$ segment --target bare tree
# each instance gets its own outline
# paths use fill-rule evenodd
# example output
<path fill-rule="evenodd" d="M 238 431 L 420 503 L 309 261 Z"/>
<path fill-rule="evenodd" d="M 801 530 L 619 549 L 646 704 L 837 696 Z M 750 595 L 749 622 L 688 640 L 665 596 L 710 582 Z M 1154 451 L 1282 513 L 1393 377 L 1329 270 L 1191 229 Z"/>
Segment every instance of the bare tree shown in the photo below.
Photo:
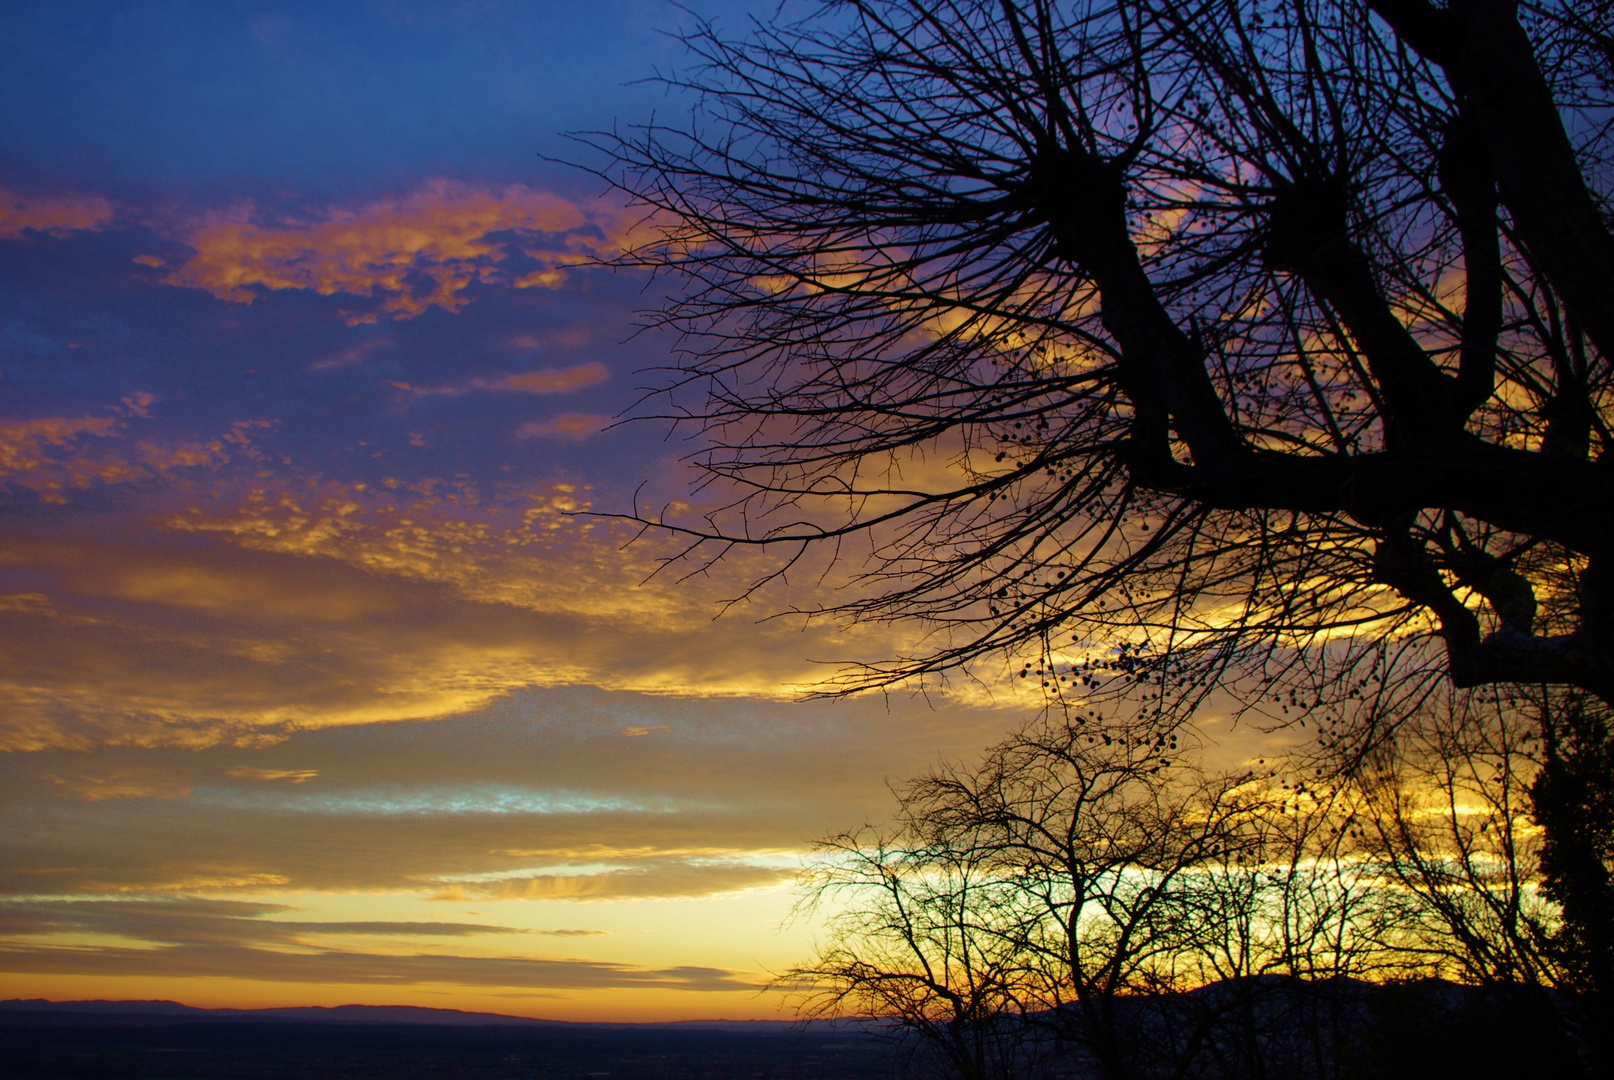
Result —
<path fill-rule="evenodd" d="M 1312 787 L 1288 770 L 1274 770 L 1246 782 L 1263 786 L 1262 798 L 1245 795 L 1253 811 L 1242 824 L 1245 859 L 1216 859 L 1196 869 L 1189 901 L 1190 927 L 1177 958 L 1183 984 L 1201 989 L 1172 1007 L 1180 1022 L 1161 1026 L 1161 1038 L 1178 1042 L 1175 1059 L 1198 1066 L 1191 1075 L 1238 1076 L 1337 1077 L 1348 1072 L 1344 1052 L 1356 1041 L 1364 1021 L 1361 985 L 1406 978 L 1410 960 L 1401 950 L 1387 946 L 1404 911 L 1385 891 L 1382 868 L 1356 856 L 1344 797 L 1335 787 Z"/>
<path fill-rule="evenodd" d="M 1460 686 L 1547 682 L 1614 699 L 1614 476 L 1607 463 L 1614 328 L 1614 237 L 1607 222 L 1611 36 L 1606 3 L 1412 0 L 840 0 L 727 37 L 709 25 L 687 38 L 697 62 L 674 82 L 701 95 L 692 120 L 593 139 L 612 160 L 601 172 L 652 212 L 663 232 L 625 261 L 682 276 L 685 286 L 652 321 L 680 332 L 683 348 L 651 412 L 695 426 L 712 505 L 704 520 L 642 514 L 641 521 L 688 536 L 695 565 L 739 546 L 780 549 L 775 574 L 862 537 L 858 584 L 809 612 L 858 620 L 919 619 L 930 631 L 920 648 L 849 671 L 842 691 L 952 672 L 983 656 L 1041 651 L 1044 682 L 1089 704 L 1117 686 L 1145 691 L 1158 714 L 1184 716 L 1215 686 L 1240 686 L 1276 714 L 1341 716 L 1363 699 L 1395 694 L 1414 704 L 1441 670 Z"/>
<path fill-rule="evenodd" d="M 1028 1005 L 1013 933 L 1004 928 L 1019 923 L 1017 896 L 985 863 L 985 854 L 971 834 L 915 836 L 914 821 L 905 813 L 891 833 L 867 828 L 822 840 L 804 904 L 810 911 L 831 910 L 827 939 L 812 960 L 778 978 L 777 987 L 800 995 L 803 1014 L 812 1017 L 872 1017 L 894 1024 L 911 1057 L 940 1060 L 946 1073 L 968 1080 L 1003 1080 L 1020 1075 L 1032 1046 L 1020 1021 Z"/>
<path fill-rule="evenodd" d="M 845 833 L 821 843 L 809 899 L 831 911 L 827 939 L 813 960 L 783 976 L 782 984 L 804 990 L 809 1013 L 887 1016 L 940 1051 L 959 1076 L 1023 1075 L 1026 1062 L 1050 1046 L 1074 1049 L 1109 1078 L 1131 1077 L 1149 1056 L 1192 1059 L 1207 1042 L 1203 1034 L 1176 1040 L 1147 1005 L 1198 985 L 1206 972 L 1191 960 L 1208 919 L 1206 876 L 1220 867 L 1251 876 L 1261 855 L 1260 809 L 1267 796 L 1251 776 L 1214 777 L 1177 762 L 1156 729 L 1076 725 L 1044 720 L 1022 729 L 989 752 L 977 767 L 944 766 L 898 789 L 900 811 L 890 830 Z"/>
<path fill-rule="evenodd" d="M 1359 842 L 1351 846 L 1374 866 L 1381 867 L 1402 890 L 1401 917 L 1391 926 L 1392 946 L 1421 959 L 1422 973 L 1472 984 L 1510 983 L 1548 988 L 1564 984 L 1564 971 L 1551 942 L 1560 917 L 1557 907 L 1539 893 L 1541 832 L 1533 819 L 1529 790 L 1541 767 L 1536 724 L 1505 703 L 1457 695 L 1404 720 L 1394 740 L 1377 749 L 1361 771 L 1354 788 L 1362 797 L 1352 822 L 1359 830 Z"/>
<path fill-rule="evenodd" d="M 1452 694 L 1398 724 L 1397 734 L 1373 751 L 1351 786 L 1351 824 L 1357 840 L 1346 848 L 1397 886 L 1384 895 L 1394 916 L 1383 924 L 1381 941 L 1387 950 L 1401 953 L 1417 973 L 1511 992 L 1521 1011 L 1534 1011 L 1547 1031 L 1560 1013 L 1572 1019 L 1602 1075 L 1614 1075 L 1614 1016 L 1609 1010 L 1614 952 L 1614 890 L 1611 886 L 1610 746 L 1606 710 L 1580 694 L 1538 690 L 1521 698 L 1505 699 L 1495 692 Z"/>
<path fill-rule="evenodd" d="M 1309 781 L 1288 766 L 1224 775 L 1198 768 L 1192 754 L 1170 751 L 1154 725 L 1076 724 L 1047 716 L 1009 736 L 973 766 L 946 765 L 896 789 L 899 812 L 889 827 L 848 832 L 823 842 L 806 882 L 808 907 L 830 914 L 816 957 L 781 977 L 815 1016 L 877 1016 L 896 1023 L 927 1063 L 968 1080 L 1062 1072 L 1118 1078 L 1342 1077 L 1397 1007 L 1458 1033 L 1465 1023 L 1505 1024 L 1490 1040 L 1512 1054 L 1538 1052 L 1576 1076 L 1582 1053 L 1607 1073 L 1607 1017 L 1593 973 L 1595 936 L 1569 918 L 1542 857 L 1549 845 L 1531 810 L 1550 755 L 1539 719 L 1490 696 L 1456 693 L 1405 719 L 1348 783 Z"/>

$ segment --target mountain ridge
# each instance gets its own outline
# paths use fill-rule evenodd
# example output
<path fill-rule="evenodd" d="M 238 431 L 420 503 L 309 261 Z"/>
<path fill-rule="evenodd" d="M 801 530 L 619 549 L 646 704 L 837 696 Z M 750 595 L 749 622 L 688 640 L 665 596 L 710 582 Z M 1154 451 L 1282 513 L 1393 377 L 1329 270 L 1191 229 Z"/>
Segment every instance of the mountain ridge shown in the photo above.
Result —
<path fill-rule="evenodd" d="M 28 1018 L 37 1022 L 56 1017 L 60 1022 L 101 1023 L 112 1021 L 164 1023 L 202 1021 L 428 1025 L 461 1027 L 510 1026 L 577 1029 L 598 1028 L 700 1029 L 757 1032 L 801 1029 L 801 1022 L 786 1020 L 741 1020 L 715 1019 L 650 1022 L 565 1021 L 453 1009 L 398 1005 L 293 1006 L 260 1009 L 204 1008 L 167 1000 L 113 1000 L 103 999 L 55 1001 L 43 998 L 27 999 L 0 999 L 0 1020 Z M 807 1027 L 819 1027 L 823 1022 L 808 1021 Z"/>

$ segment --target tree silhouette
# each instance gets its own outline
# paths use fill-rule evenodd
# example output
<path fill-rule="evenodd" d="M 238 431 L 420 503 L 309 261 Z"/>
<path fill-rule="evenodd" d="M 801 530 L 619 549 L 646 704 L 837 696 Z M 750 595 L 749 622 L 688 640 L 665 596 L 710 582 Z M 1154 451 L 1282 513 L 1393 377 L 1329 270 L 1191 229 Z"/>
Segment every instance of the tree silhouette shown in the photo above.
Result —
<path fill-rule="evenodd" d="M 1041 652 L 1043 685 L 1085 707 L 1119 686 L 1144 694 L 1154 715 L 1181 717 L 1217 685 L 1238 685 L 1291 718 L 1416 698 L 1441 671 L 1462 688 L 1497 683 L 1561 684 L 1614 700 L 1614 476 L 1609 465 L 1610 357 L 1614 357 L 1614 239 L 1608 219 L 1611 36 L 1606 4 L 1409 0 L 1080 0 L 842 0 L 729 37 L 708 24 L 687 37 L 697 62 L 671 81 L 701 95 L 687 126 L 653 125 L 589 140 L 612 159 L 601 171 L 648 210 L 661 232 L 624 261 L 679 275 L 685 285 L 651 321 L 679 332 L 682 347 L 649 411 L 695 427 L 710 505 L 702 519 L 635 511 L 640 521 L 687 536 L 693 566 L 745 546 L 779 551 L 761 583 L 828 553 L 859 551 L 853 583 L 809 613 L 858 620 L 920 619 L 930 633 L 908 653 L 849 670 L 839 691 L 933 677 L 993 654 Z"/>
<path fill-rule="evenodd" d="M 803 879 L 807 910 L 827 915 L 814 956 L 778 978 L 776 985 L 796 992 L 809 1017 L 882 1017 L 907 1037 L 922 1065 L 967 1080 L 1020 1076 L 1195 1077 L 1466 1075 L 1497 1054 L 1561 1076 L 1608 1075 L 1610 1028 L 1595 969 L 1608 960 L 1587 904 L 1607 901 L 1606 852 L 1588 884 L 1584 868 L 1554 868 L 1553 842 L 1529 821 L 1543 784 L 1575 782 L 1550 764 L 1605 751 L 1603 720 L 1573 702 L 1549 701 L 1563 745 L 1548 745 L 1539 719 L 1473 692 L 1453 691 L 1400 724 L 1348 781 L 1313 783 L 1293 771 L 1294 761 L 1229 774 L 1204 768 L 1197 752 L 1164 752 L 1149 726 L 1078 724 L 1048 714 L 1012 733 L 973 764 L 945 764 L 894 788 L 898 810 L 892 821 L 823 839 Z M 1404 1055 L 1421 1033 L 1445 1031 L 1416 1055 L 1417 1067 L 1366 1068 L 1366 1058 Z M 1586 845 L 1606 845 L 1607 832 L 1592 820 Z M 1566 884 L 1580 900 L 1558 899 Z"/>
<path fill-rule="evenodd" d="M 807 884 L 809 905 L 828 908 L 827 937 L 812 960 L 786 973 L 779 984 L 802 992 L 809 1016 L 877 1015 L 893 1020 L 964 1080 L 1022 1075 L 1054 1046 L 1077 1049 L 1106 1078 L 1133 1076 L 1144 1043 L 1180 1034 L 1139 1005 L 1203 983 L 1205 973 L 1196 962 L 1226 952 L 1201 941 L 1214 925 L 1236 933 L 1220 892 L 1230 874 L 1262 888 L 1256 867 L 1273 849 L 1268 811 L 1275 802 L 1248 776 L 1219 776 L 1172 764 L 1142 729 L 1103 732 L 1044 718 L 1012 734 L 972 768 L 945 765 L 898 788 L 899 814 L 886 829 L 863 828 L 821 840 Z M 1188 1059 L 1202 1050 L 1203 1034 L 1173 1048 Z"/>

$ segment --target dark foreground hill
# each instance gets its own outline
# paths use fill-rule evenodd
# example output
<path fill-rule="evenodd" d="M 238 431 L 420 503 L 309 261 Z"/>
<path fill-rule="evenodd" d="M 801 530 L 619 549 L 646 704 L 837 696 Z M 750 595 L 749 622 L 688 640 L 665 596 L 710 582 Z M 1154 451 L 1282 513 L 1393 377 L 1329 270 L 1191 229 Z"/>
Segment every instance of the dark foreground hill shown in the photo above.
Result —
<path fill-rule="evenodd" d="M 891 1038 L 897 1031 L 879 1026 L 716 1021 L 676 1024 L 578 1024 L 444 1010 L 362 1006 L 258 1010 L 201 1010 L 170 1002 L 80 1002 L 0 1001 L 0 1080 L 609 1080 L 944 1080 L 959 1073 L 943 1052 L 953 1040 Z M 1523 987 L 1463 987 L 1436 981 L 1392 985 L 1263 977 L 1215 984 L 1184 993 L 1117 999 L 1105 1025 L 1119 1070 L 1132 1077 L 1204 1080 L 1465 1080 L 1495 1076 L 1575 1080 L 1593 1075 L 1595 1030 L 1579 1000 Z M 1073 1012 L 986 1020 L 956 1032 L 984 1074 L 1027 1080 L 1085 1080 L 1111 1074 Z"/>
<path fill-rule="evenodd" d="M 61 1002 L 0 1001 L 0 1080 L 432 1080 L 885 1080 L 892 1072 L 889 1046 L 865 1031 L 775 1023 L 718 1022 L 656 1025 L 574 1024 L 444 1010 L 351 1006 L 336 1009 L 200 1010 L 170 1002 Z"/>

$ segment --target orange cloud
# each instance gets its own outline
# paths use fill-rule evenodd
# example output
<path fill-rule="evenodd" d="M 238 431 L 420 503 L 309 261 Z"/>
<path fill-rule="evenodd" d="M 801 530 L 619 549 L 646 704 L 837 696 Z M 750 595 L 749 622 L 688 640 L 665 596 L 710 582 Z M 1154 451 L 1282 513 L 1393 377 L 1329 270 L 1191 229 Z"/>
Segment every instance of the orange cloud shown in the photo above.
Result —
<path fill-rule="evenodd" d="M 269 769 L 246 766 L 233 766 L 225 770 L 226 775 L 236 778 L 266 781 L 287 780 L 294 784 L 299 784 L 315 778 L 319 775 L 318 770 L 306 769 Z"/>
<path fill-rule="evenodd" d="M 608 377 L 609 371 L 604 365 L 596 361 L 561 369 L 545 369 L 509 375 L 498 379 L 475 379 L 471 385 L 485 389 L 518 391 L 539 394 L 564 393 L 574 391 L 602 381 Z"/>
<path fill-rule="evenodd" d="M 610 417 L 592 414 L 576 413 L 565 413 L 547 420 L 530 422 L 521 426 L 516 432 L 518 439 L 555 437 L 581 440 L 598 433 L 612 421 Z"/>
<path fill-rule="evenodd" d="M 324 295 L 385 296 L 383 310 L 400 319 L 420 314 L 433 305 L 456 312 L 468 301 L 463 292 L 473 280 L 494 281 L 507 250 L 489 235 L 507 231 L 547 234 L 542 243 L 522 245 L 542 266 L 512 284 L 558 286 L 565 269 L 627 245 L 636 223 L 618 207 L 603 203 L 581 205 L 554 194 L 520 185 L 491 188 L 435 179 L 404 196 L 385 199 L 354 209 L 336 208 L 314 222 L 255 224 L 251 203 L 200 223 L 186 238 L 197 254 L 169 275 L 169 283 L 208 290 L 219 298 L 251 304 L 255 288 L 312 290 Z M 349 322 L 373 321 L 373 316 L 348 315 Z"/>
<path fill-rule="evenodd" d="M 112 204 L 104 197 L 97 195 L 61 195 L 27 196 L 0 187 L 0 238 L 15 239 L 30 231 L 59 235 L 69 232 L 96 229 L 110 223 L 114 213 Z"/>
<path fill-rule="evenodd" d="M 231 460 L 232 453 L 257 454 L 248 437 L 252 428 L 268 426 L 266 421 L 240 421 L 216 440 L 171 444 L 146 441 L 93 454 L 80 444 L 85 437 L 112 438 L 120 434 L 119 420 L 111 417 L 75 417 L 46 417 L 0 424 L 0 488 L 32 490 L 45 502 L 62 503 L 64 488 L 87 488 L 93 483 L 122 483 L 165 475 L 176 469 L 219 466 Z M 156 398 L 148 393 L 136 393 L 124 398 L 129 413 L 145 417 Z"/>
<path fill-rule="evenodd" d="M 0 424 L 0 477 L 29 472 L 55 460 L 46 447 L 68 447 L 84 435 L 107 437 L 116 433 L 117 423 L 112 417 L 48 417 Z"/>

